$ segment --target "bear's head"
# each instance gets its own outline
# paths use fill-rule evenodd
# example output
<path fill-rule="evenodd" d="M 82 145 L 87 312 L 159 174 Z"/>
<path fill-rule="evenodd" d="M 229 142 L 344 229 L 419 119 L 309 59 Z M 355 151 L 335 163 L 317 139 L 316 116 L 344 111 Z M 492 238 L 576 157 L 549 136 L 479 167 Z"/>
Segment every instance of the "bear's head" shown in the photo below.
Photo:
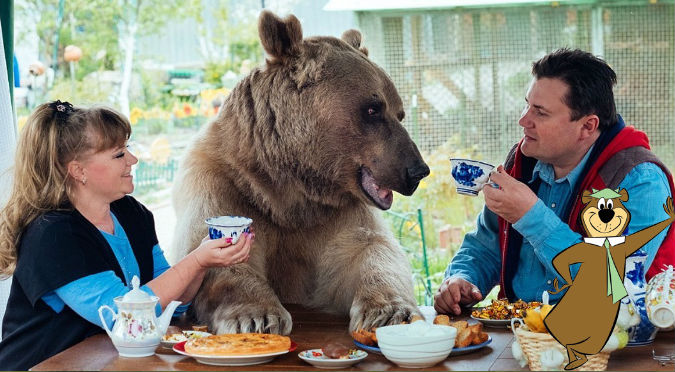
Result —
<path fill-rule="evenodd" d="M 285 195 L 299 192 L 306 200 L 330 207 L 339 207 L 351 202 L 358 201 L 370 204 L 384 210 L 391 206 L 393 199 L 392 191 L 411 196 L 421 180 L 429 174 L 429 169 L 401 122 L 405 117 L 404 105 L 391 80 L 383 70 L 367 58 L 367 49 L 361 47 L 361 34 L 355 30 L 347 30 L 340 39 L 332 37 L 314 37 L 303 39 L 301 26 L 297 18 L 292 15 L 282 19 L 268 11 L 262 11 L 259 20 L 259 36 L 267 55 L 266 66 L 255 70 L 231 93 L 248 97 L 242 106 L 242 99 L 230 99 L 230 106 L 219 116 L 230 115 L 247 116 L 239 122 L 255 122 L 249 135 L 248 146 L 255 148 L 255 164 L 251 164 L 251 156 L 246 157 L 249 167 L 257 169 L 257 174 L 265 174 L 266 182 L 273 182 L 277 188 L 283 188 Z"/>
<path fill-rule="evenodd" d="M 607 188 L 599 191 L 594 189 L 591 191 L 585 190 L 582 195 L 582 202 L 585 206 L 581 213 L 581 220 L 588 237 L 611 237 L 620 236 L 627 227 L 630 220 L 630 214 L 622 202 L 628 201 L 628 194 L 625 189 L 617 190 Z"/>

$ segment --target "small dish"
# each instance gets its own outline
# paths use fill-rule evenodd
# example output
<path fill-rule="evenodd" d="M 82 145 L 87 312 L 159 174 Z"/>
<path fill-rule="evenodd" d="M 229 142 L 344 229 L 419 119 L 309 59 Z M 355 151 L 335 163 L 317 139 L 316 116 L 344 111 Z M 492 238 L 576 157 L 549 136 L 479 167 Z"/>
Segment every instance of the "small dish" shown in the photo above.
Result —
<path fill-rule="evenodd" d="M 488 336 L 488 339 L 484 342 L 480 344 L 467 346 L 468 347 L 458 348 L 453 348 L 449 356 L 453 356 L 466 354 L 480 349 L 486 346 L 492 342 L 492 340 L 491 336 Z"/>
<path fill-rule="evenodd" d="M 499 328 L 507 328 L 509 327 L 511 323 L 511 319 L 491 319 L 479 318 L 472 316 L 470 318 L 478 321 L 482 323 L 486 326 L 488 327 Z"/>
<path fill-rule="evenodd" d="M 208 336 L 212 335 L 211 333 L 191 330 L 182 330 L 182 335 L 178 334 L 174 335 L 171 340 L 165 340 L 163 336 L 160 341 L 160 345 L 165 348 L 172 349 L 174 345 L 192 338 L 199 338 Z"/>
<path fill-rule="evenodd" d="M 375 354 L 382 355 L 382 353 L 379 347 L 375 346 L 371 346 L 365 345 L 355 340 L 353 340 L 354 344 L 358 347 L 362 349 Z"/>
<path fill-rule="evenodd" d="M 471 316 L 471 319 L 473 319 L 482 323 L 486 326 L 488 327 L 499 328 L 507 328 L 509 327 L 511 323 L 511 319 L 492 319 L 478 318 Z"/>
<path fill-rule="evenodd" d="M 356 350 L 347 357 L 349 358 L 341 359 L 334 359 L 324 356 L 321 349 L 312 349 L 310 350 L 303 351 L 298 354 L 300 359 L 318 368 L 333 369 L 345 368 L 353 365 L 359 362 L 368 356 L 368 353 L 362 350 Z"/>
<path fill-rule="evenodd" d="M 173 351 L 179 354 L 194 358 L 196 361 L 203 364 L 221 366 L 241 366 L 261 364 L 266 363 L 272 360 L 276 357 L 287 353 L 293 351 L 297 348 L 297 343 L 292 342 L 289 350 L 272 353 L 248 355 L 224 356 L 199 355 L 187 353 L 184 348 L 186 341 L 183 341 L 173 346 Z"/>

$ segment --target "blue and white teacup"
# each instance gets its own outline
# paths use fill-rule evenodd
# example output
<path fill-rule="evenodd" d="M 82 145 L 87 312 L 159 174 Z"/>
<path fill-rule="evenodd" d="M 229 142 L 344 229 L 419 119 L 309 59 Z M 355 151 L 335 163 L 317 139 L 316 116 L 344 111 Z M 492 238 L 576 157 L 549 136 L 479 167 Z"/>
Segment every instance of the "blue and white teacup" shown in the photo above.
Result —
<path fill-rule="evenodd" d="M 488 183 L 490 174 L 495 167 L 492 165 L 481 161 L 457 158 L 450 158 L 452 169 L 451 174 L 455 180 L 457 188 L 457 193 L 465 195 L 476 196 L 481 189 Z"/>
<path fill-rule="evenodd" d="M 208 231 L 210 239 L 218 239 L 224 237 L 228 237 L 232 238 L 232 243 L 235 244 L 244 232 L 250 232 L 250 226 L 252 222 L 252 219 L 246 217 L 236 216 L 218 216 L 216 217 L 207 218 L 205 221 L 208 227 Z"/>

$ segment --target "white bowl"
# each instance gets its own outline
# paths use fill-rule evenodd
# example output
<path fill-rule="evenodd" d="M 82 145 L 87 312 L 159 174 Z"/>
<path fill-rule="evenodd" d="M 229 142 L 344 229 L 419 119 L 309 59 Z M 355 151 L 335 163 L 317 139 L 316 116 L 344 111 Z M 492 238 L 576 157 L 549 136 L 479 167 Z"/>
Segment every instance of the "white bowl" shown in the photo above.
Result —
<path fill-rule="evenodd" d="M 382 348 L 383 353 L 387 359 L 394 363 L 400 367 L 405 368 L 427 368 L 433 366 L 446 359 L 449 354 L 449 350 L 448 352 L 431 355 L 424 355 L 417 357 L 400 357 L 396 355 L 387 355 Z"/>
<path fill-rule="evenodd" d="M 453 348 L 457 332 L 456 328 L 446 326 L 430 324 L 421 321 L 410 324 L 403 324 L 380 327 L 375 330 L 379 347 L 383 355 L 389 360 L 404 368 L 423 368 L 432 366 L 447 358 Z"/>
<path fill-rule="evenodd" d="M 218 216 L 216 217 L 207 218 L 205 221 L 208 227 L 208 231 L 210 239 L 216 239 L 224 237 L 231 237 L 233 244 L 237 242 L 239 238 L 245 232 L 249 232 L 252 219 L 246 217 L 236 216 Z"/>
<path fill-rule="evenodd" d="M 431 354 L 435 353 L 444 352 L 447 350 L 447 344 L 444 342 L 438 342 L 430 344 L 424 344 L 404 346 L 393 346 L 389 344 L 384 344 L 387 349 L 393 352 L 402 353 L 410 353 Z M 378 346 L 382 349 L 382 344 L 378 342 Z M 454 340 L 453 343 L 454 346 Z"/>

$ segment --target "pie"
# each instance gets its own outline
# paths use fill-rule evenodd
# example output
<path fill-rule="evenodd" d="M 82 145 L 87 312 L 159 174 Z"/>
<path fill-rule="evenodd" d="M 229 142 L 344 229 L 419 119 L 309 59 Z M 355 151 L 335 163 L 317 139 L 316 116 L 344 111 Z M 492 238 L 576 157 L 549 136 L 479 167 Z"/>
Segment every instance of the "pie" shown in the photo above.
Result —
<path fill-rule="evenodd" d="M 224 356 L 264 354 L 290 350 L 291 342 L 289 337 L 273 334 L 251 333 L 245 333 L 241 334 L 227 334 L 213 335 L 197 339 L 191 339 L 187 341 L 184 347 L 186 352 L 190 354 L 201 355 Z"/>

